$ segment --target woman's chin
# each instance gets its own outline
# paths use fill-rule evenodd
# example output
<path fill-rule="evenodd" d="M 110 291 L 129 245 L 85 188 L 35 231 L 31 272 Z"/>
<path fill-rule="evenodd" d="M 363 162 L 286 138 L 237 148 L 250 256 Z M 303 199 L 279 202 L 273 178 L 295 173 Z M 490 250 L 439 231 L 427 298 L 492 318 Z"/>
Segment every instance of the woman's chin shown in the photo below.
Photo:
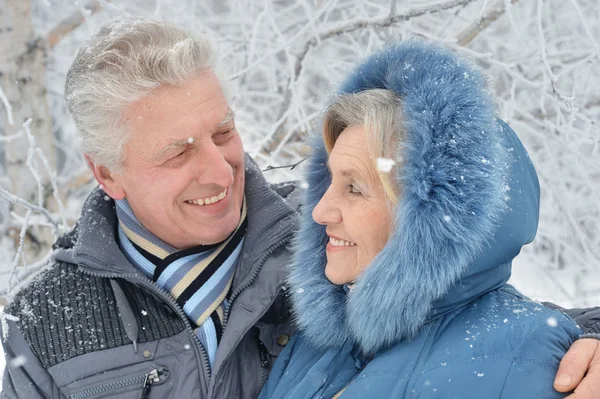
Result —
<path fill-rule="evenodd" d="M 352 281 L 352 279 L 340 274 L 333 271 L 330 268 L 326 267 L 325 270 L 325 275 L 326 277 L 332 284 L 337 285 L 343 285 Z"/>

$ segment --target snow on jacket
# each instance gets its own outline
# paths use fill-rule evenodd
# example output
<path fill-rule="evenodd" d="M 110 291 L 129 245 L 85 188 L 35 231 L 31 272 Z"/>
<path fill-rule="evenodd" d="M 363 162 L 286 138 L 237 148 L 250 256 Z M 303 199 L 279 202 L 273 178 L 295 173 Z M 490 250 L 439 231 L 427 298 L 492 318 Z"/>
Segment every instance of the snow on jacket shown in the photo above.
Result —
<path fill-rule="evenodd" d="M 292 259 L 287 247 L 294 229 L 297 213 L 286 200 L 295 196 L 293 185 L 269 186 L 252 160 L 246 156 L 246 197 L 248 209 L 248 230 L 233 282 L 227 323 L 217 353 L 213 369 L 209 370 L 206 354 L 196 338 L 185 315 L 172 297 L 130 264 L 117 245 L 116 236 L 117 221 L 114 202 L 97 188 L 86 201 L 76 229 L 58 241 L 53 265 L 17 295 L 6 311 L 3 342 L 7 363 L 2 389 L 2 398 L 141 398 L 146 389 L 150 399 L 171 398 L 256 398 L 277 355 L 287 341 L 286 337 L 294 332 L 282 290 L 285 267 Z"/>
<path fill-rule="evenodd" d="M 409 40 L 386 49 L 364 60 L 343 83 L 340 93 L 353 93 L 368 89 L 391 89 L 400 99 L 407 137 L 397 150 L 397 159 L 403 159 L 395 177 L 401 188 L 401 199 L 395 211 L 395 227 L 387 244 L 357 280 L 350 292 L 329 282 L 324 274 L 326 237 L 325 228 L 311 220 L 311 213 L 332 180 L 326 166 L 327 154 L 319 131 L 313 138 L 314 152 L 307 167 L 308 187 L 290 280 L 294 307 L 301 332 L 288 345 L 277 361 L 260 398 L 330 398 L 341 392 L 340 398 L 563 398 L 551 387 L 560 359 L 581 332 L 569 317 L 527 299 L 506 283 L 511 273 L 511 262 L 524 245 L 532 241 L 538 227 L 540 183 L 526 150 L 510 127 L 496 117 L 494 101 L 486 90 L 485 77 L 468 61 L 438 44 Z"/>

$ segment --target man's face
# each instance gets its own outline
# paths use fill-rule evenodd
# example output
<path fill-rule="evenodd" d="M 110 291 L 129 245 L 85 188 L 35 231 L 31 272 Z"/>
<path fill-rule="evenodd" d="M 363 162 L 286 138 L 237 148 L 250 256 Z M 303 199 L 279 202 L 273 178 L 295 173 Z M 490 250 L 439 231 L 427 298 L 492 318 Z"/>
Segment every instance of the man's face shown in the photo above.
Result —
<path fill-rule="evenodd" d="M 221 241 L 234 231 L 239 222 L 244 190 L 244 153 L 240 137 L 235 127 L 233 116 L 218 80 L 212 72 L 203 72 L 180 86 L 160 86 L 148 96 L 128 106 L 124 112 L 125 122 L 131 137 L 125 148 L 125 166 L 121 175 L 112 175 L 115 189 L 107 190 L 115 199 L 126 198 L 139 221 L 152 233 L 178 250 L 201 244 L 211 244 Z"/>

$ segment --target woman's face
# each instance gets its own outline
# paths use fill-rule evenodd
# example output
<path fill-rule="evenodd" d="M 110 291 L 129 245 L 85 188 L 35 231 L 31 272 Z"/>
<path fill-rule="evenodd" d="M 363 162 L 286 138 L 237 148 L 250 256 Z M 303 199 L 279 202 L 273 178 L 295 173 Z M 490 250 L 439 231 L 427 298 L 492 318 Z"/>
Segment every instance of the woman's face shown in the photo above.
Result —
<path fill-rule="evenodd" d="M 326 230 L 329 240 L 326 248 L 327 260 L 325 271 L 326 277 L 333 283 L 338 285 L 353 282 L 382 249 L 388 240 L 392 223 L 382 183 L 367 150 L 367 134 L 362 126 L 347 127 L 338 138 L 330 154 L 328 162 L 332 177 L 332 183 L 313 211 L 312 216 L 317 223 L 327 226 Z"/>

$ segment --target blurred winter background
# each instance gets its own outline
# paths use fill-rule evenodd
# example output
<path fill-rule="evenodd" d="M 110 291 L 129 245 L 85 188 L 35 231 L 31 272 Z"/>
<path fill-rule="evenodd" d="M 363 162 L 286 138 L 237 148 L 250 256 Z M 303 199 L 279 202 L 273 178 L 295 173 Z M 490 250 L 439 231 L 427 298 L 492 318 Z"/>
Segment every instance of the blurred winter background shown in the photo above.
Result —
<path fill-rule="evenodd" d="M 45 266 L 54 237 L 70 228 L 78 217 L 82 202 L 95 184 L 78 151 L 75 127 L 67 113 L 63 96 L 64 77 L 78 47 L 106 21 L 117 16 L 138 16 L 175 21 L 194 32 L 211 35 L 219 44 L 224 64 L 229 70 L 234 95 L 232 105 L 246 149 L 265 170 L 266 177 L 271 180 L 299 179 L 299 168 L 276 168 L 296 163 L 306 156 L 305 135 L 314 127 L 326 100 L 335 92 L 336 84 L 353 63 L 390 41 L 417 36 L 445 41 L 474 59 L 490 76 L 490 84 L 498 99 L 500 115 L 516 130 L 528 149 L 539 174 L 542 188 L 541 219 L 537 239 L 523 251 L 514 264 L 512 283 L 532 298 L 553 301 L 565 306 L 588 306 L 600 303 L 600 9 L 597 0 L 232 0 L 0 0 L 0 304 L 7 304 L 16 291 Z"/>

